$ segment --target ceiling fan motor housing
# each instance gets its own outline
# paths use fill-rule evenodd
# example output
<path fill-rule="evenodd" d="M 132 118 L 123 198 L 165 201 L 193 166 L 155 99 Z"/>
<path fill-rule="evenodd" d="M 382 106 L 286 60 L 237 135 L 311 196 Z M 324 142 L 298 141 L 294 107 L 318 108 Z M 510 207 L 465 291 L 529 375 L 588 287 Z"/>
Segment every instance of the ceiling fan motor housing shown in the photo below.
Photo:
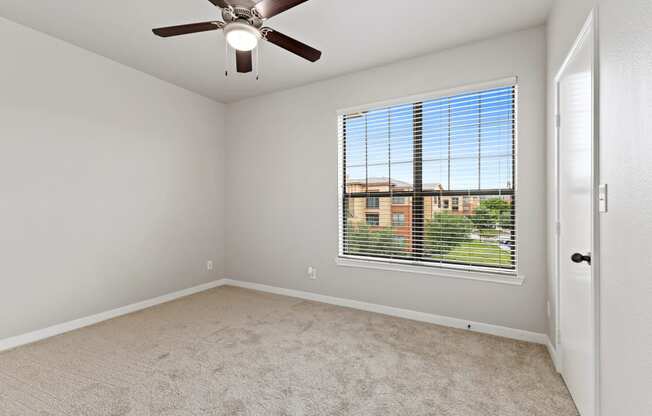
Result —
<path fill-rule="evenodd" d="M 241 21 L 243 21 L 256 28 L 262 27 L 263 23 L 263 19 L 251 10 L 243 7 L 230 7 L 222 9 L 222 16 L 223 20 L 227 23 Z"/>

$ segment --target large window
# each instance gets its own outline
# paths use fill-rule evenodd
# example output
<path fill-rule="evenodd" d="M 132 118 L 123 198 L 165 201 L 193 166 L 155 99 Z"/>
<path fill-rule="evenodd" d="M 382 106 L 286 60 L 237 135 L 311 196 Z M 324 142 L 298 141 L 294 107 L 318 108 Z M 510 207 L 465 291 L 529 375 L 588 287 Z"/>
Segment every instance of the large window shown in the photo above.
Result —
<path fill-rule="evenodd" d="M 391 106 L 341 113 L 340 118 L 340 256 L 373 260 L 514 274 L 516 269 L 515 181 L 516 87 L 509 85 L 495 88 L 426 100 L 410 101 Z M 392 212 L 399 201 L 405 205 L 400 213 Z"/>

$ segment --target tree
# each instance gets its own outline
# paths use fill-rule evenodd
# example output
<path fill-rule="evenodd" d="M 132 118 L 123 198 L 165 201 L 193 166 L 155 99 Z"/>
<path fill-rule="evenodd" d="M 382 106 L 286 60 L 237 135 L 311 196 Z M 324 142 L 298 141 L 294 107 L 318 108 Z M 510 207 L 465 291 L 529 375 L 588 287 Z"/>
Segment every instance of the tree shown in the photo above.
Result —
<path fill-rule="evenodd" d="M 471 219 L 476 228 L 481 229 L 490 229 L 495 228 L 496 224 L 496 219 L 494 213 L 489 209 L 481 205 L 475 210 L 473 217 L 471 215 Z"/>
<path fill-rule="evenodd" d="M 501 212 L 510 210 L 511 206 L 510 202 L 500 198 L 490 198 L 492 199 L 487 199 L 480 202 L 480 206 L 486 208 L 495 212 Z"/>
<path fill-rule="evenodd" d="M 511 207 L 511 203 L 499 198 L 493 198 L 481 201 L 479 205 L 476 209 L 472 220 L 476 227 L 480 229 L 496 228 L 498 226 L 502 228 L 512 228 Z"/>
<path fill-rule="evenodd" d="M 500 213 L 498 222 L 500 227 L 503 229 L 512 229 L 514 226 L 514 219 L 512 218 L 512 214 L 511 209 L 508 211 L 504 211 Z"/>
<path fill-rule="evenodd" d="M 473 224 L 471 220 L 465 216 L 453 215 L 446 213 L 434 214 L 433 220 L 426 222 L 424 237 L 424 252 L 430 256 L 439 257 L 448 253 L 462 243 L 469 241 L 471 233 L 473 229 Z"/>
<path fill-rule="evenodd" d="M 394 256 L 405 255 L 406 249 L 404 240 L 397 238 L 392 229 L 388 227 L 371 227 L 367 225 L 356 226 L 349 222 L 347 226 L 346 250 L 347 254 L 360 255 Z"/>

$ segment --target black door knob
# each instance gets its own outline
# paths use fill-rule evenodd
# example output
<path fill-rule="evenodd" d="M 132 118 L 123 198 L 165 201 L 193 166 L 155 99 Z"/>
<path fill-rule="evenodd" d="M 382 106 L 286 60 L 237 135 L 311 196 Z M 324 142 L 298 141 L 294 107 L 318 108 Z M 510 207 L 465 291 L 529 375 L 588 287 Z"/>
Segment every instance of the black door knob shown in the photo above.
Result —
<path fill-rule="evenodd" d="M 580 263 L 585 262 L 589 264 L 590 266 L 591 262 L 591 258 L 590 254 L 588 255 L 584 255 L 580 253 L 576 253 L 571 256 L 571 260 L 575 263 Z"/>

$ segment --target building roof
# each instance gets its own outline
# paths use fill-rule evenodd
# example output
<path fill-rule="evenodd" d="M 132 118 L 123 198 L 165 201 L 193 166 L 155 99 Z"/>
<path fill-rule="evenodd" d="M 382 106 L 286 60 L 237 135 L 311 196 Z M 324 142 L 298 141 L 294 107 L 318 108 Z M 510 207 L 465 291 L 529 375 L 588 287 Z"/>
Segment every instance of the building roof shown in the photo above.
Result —
<path fill-rule="evenodd" d="M 391 181 L 391 185 L 394 187 L 412 187 L 411 183 L 406 182 L 395 179 L 391 179 L 387 177 L 369 177 L 367 181 L 365 179 L 347 178 L 347 184 L 358 184 L 362 185 L 367 184 L 373 186 L 383 185 L 387 185 Z M 444 189 L 440 183 L 424 183 L 422 188 L 429 189 Z"/>
<path fill-rule="evenodd" d="M 390 178 L 386 177 L 369 177 L 367 180 L 363 179 L 347 178 L 347 184 L 358 184 L 379 185 L 385 185 L 390 182 Z M 400 181 L 395 179 L 391 179 L 392 186 L 403 187 L 408 187 L 412 184 L 402 181 Z"/>

